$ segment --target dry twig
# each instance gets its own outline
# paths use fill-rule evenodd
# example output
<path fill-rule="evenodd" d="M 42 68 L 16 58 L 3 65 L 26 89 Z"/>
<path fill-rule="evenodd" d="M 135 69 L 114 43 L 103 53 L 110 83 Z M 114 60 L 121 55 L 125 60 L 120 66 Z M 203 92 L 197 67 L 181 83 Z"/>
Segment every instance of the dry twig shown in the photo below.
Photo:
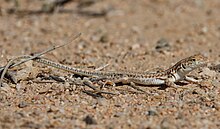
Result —
<path fill-rule="evenodd" d="M 26 62 L 30 60 L 32 60 L 41 56 L 54 50 L 62 47 L 70 43 L 71 43 L 81 35 L 81 33 L 80 33 L 76 35 L 72 38 L 66 43 L 60 45 L 54 46 L 43 51 L 32 56 L 23 55 L 18 57 L 16 57 L 8 62 L 6 66 L 0 68 L 1 77 L 0 80 L 0 85 L 1 87 L 2 83 L 4 77 L 6 73 L 9 68 L 12 68 Z M 28 57 L 27 59 L 20 61 L 18 63 L 12 64 L 16 61 L 20 59 L 26 58 L 24 57 Z"/>

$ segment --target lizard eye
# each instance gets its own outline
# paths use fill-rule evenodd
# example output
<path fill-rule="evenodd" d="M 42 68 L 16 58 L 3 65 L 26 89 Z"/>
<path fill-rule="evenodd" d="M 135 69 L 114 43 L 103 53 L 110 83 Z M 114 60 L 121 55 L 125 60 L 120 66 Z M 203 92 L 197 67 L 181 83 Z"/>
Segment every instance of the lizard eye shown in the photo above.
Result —
<path fill-rule="evenodd" d="M 196 59 L 192 59 L 192 61 L 196 61 Z"/>

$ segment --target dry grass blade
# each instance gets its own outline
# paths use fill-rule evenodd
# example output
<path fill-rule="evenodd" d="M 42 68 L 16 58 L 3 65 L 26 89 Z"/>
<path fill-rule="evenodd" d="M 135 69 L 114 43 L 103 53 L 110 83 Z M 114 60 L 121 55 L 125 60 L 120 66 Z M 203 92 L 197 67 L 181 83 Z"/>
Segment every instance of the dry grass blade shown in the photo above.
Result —
<path fill-rule="evenodd" d="M 85 80 L 84 79 L 83 83 L 86 87 L 87 86 L 95 91 L 96 94 L 106 94 L 117 95 L 114 93 L 110 92 L 102 91 L 98 89 L 93 86 L 92 82 Z"/>
<path fill-rule="evenodd" d="M 63 45 L 54 46 L 43 51 L 32 56 L 27 56 L 23 55 L 15 58 L 9 61 L 6 66 L 0 68 L 1 77 L 0 80 L 0 87 L 2 84 L 3 79 L 5 75 L 5 74 L 9 68 L 11 68 L 17 66 L 30 60 L 32 60 L 43 55 L 52 51 L 58 48 L 60 48 L 66 45 L 71 43 L 81 35 L 81 33 L 80 33 L 76 35 L 72 38 L 66 43 L 62 44 Z M 17 63 L 13 64 L 15 61 L 23 58 L 27 58 L 26 57 L 28 58 Z"/>
<path fill-rule="evenodd" d="M 9 61 L 6 66 L 2 67 L 0 71 L 1 72 L 0 85 L 1 86 L 2 86 L 2 82 L 5 75 L 7 71 L 13 63 L 17 60 L 19 60 L 19 59 L 24 57 L 25 56 L 20 56 L 18 57 L 17 57 Z"/>
<path fill-rule="evenodd" d="M 100 71 L 107 67 L 108 65 L 109 67 L 109 64 L 105 64 L 105 65 L 95 69 L 95 71 Z"/>

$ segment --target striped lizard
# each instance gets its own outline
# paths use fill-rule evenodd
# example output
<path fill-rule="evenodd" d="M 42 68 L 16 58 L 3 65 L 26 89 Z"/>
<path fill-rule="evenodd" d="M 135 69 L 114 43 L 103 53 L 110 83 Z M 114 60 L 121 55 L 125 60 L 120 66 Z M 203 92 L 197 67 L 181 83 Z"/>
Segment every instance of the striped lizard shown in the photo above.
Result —
<path fill-rule="evenodd" d="M 174 83 L 184 80 L 188 82 L 198 83 L 199 81 L 193 78 L 187 76 L 187 74 L 196 69 L 206 65 L 208 60 L 207 57 L 206 57 L 201 54 L 197 54 L 192 56 L 191 56 L 181 60 L 171 67 L 166 70 L 156 73 L 148 73 L 144 72 L 140 73 L 136 72 L 124 72 L 108 71 L 104 71 L 86 70 L 72 67 L 68 66 L 48 60 L 48 59 L 41 58 L 37 58 L 33 59 L 34 61 L 53 67 L 73 73 L 81 76 L 85 76 L 98 79 L 104 79 L 110 82 L 112 82 L 113 85 L 120 82 L 124 84 L 129 84 L 148 85 L 166 85 L 168 86 L 177 88 L 178 86 Z M 32 56 L 24 56 L 21 58 L 29 58 Z"/>

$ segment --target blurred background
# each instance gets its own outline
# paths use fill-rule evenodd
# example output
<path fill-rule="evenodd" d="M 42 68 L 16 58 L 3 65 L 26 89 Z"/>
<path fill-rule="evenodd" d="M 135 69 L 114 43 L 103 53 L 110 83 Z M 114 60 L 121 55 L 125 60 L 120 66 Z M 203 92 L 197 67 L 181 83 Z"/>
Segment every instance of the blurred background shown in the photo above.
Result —
<path fill-rule="evenodd" d="M 129 52 L 130 54 L 145 55 L 148 59 L 159 52 L 161 56 L 167 54 L 171 56 L 180 55 L 191 55 L 195 53 L 202 52 L 208 54 L 214 53 L 215 58 L 219 56 L 219 52 L 217 48 L 219 47 L 219 24 L 220 19 L 218 15 L 220 3 L 218 0 L 207 1 L 203 0 L 187 0 L 183 1 L 179 0 L 175 1 L 169 0 L 142 0 L 138 1 L 126 0 L 2 0 L 0 3 L 0 40 L 1 54 L 3 55 L 15 53 L 14 54 L 30 53 L 30 51 L 37 51 L 43 47 L 50 45 L 49 41 L 54 42 L 60 42 L 72 34 L 80 32 L 83 33 L 83 40 L 69 48 L 76 49 L 65 51 L 72 53 L 76 52 L 85 53 L 89 51 L 94 51 L 94 53 L 98 53 L 104 56 L 110 55 L 116 57 L 119 55 L 125 55 Z M 9 51 L 14 46 L 19 51 Z"/>

